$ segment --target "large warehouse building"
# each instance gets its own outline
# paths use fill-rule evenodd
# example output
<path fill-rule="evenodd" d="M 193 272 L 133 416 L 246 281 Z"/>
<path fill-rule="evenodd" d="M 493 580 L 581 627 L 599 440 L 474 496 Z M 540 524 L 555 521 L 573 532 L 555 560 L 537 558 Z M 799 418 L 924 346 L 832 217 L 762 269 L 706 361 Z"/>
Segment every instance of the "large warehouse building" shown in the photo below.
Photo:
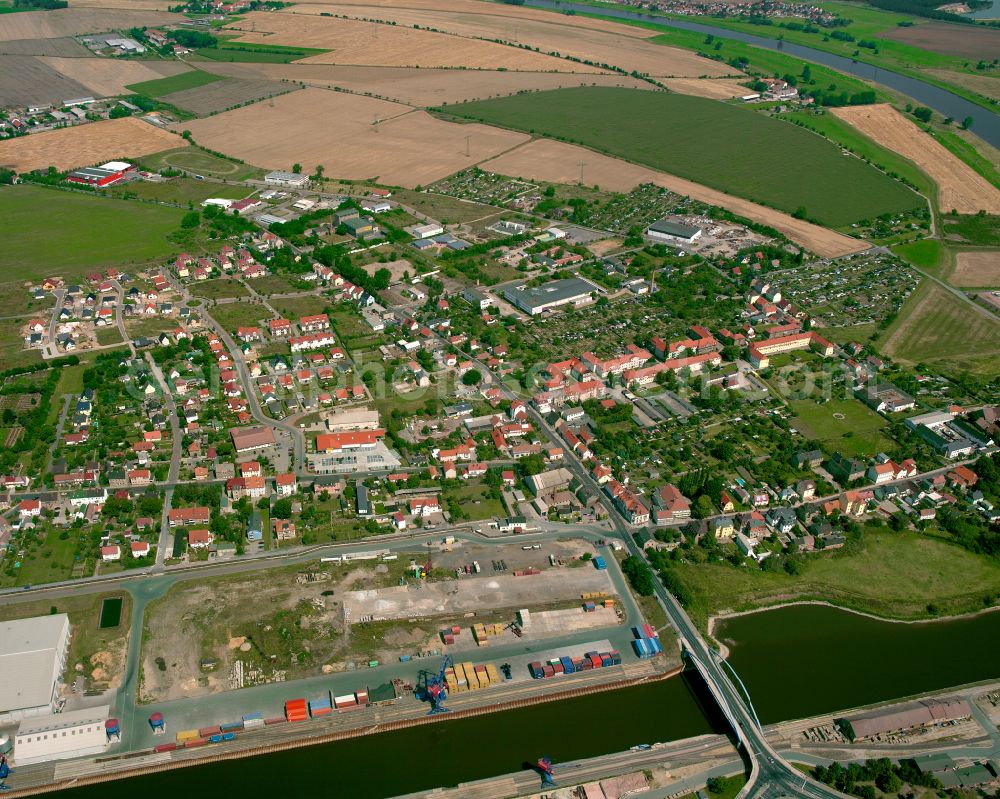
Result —
<path fill-rule="evenodd" d="M 113 161 L 97 167 L 89 167 L 71 172 L 66 178 L 67 182 L 82 184 L 98 187 L 104 187 L 112 185 L 121 181 L 135 168 L 127 162 Z"/>
<path fill-rule="evenodd" d="M 835 722 L 850 740 L 870 739 L 885 735 L 902 733 L 912 730 L 967 719 L 971 717 L 971 709 L 967 701 L 957 698 L 921 700 L 847 717 L 835 719 Z"/>
<path fill-rule="evenodd" d="M 13 761 L 18 766 L 47 761 L 87 756 L 105 751 L 109 741 L 105 723 L 109 714 L 109 705 L 47 715 L 23 721 L 15 735 Z"/>
<path fill-rule="evenodd" d="M 524 285 L 512 285 L 503 290 L 504 297 L 514 305 L 531 315 L 537 315 L 560 306 L 571 304 L 575 306 L 583 305 L 593 301 L 594 295 L 602 293 L 600 287 L 586 279 L 579 277 L 555 280 L 536 287 L 528 287 Z"/>
<path fill-rule="evenodd" d="M 0 622 L 0 722 L 14 721 L 52 713 L 66 659 L 70 637 L 70 623 L 66 613 Z"/>

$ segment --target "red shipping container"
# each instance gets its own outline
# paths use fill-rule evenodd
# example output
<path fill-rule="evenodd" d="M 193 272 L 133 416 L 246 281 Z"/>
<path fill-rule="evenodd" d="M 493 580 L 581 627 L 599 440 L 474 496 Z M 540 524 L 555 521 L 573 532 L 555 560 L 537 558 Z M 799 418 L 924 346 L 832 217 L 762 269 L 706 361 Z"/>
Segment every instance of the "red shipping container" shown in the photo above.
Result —
<path fill-rule="evenodd" d="M 555 672 L 553 666 L 545 665 L 543 668 L 543 673 L 545 677 L 552 677 Z"/>
<path fill-rule="evenodd" d="M 200 738 L 194 740 L 186 741 L 183 748 L 193 748 L 203 746 L 209 742 L 204 738 Z"/>
<path fill-rule="evenodd" d="M 659 636 L 654 629 L 650 624 L 646 623 L 642 627 L 645 637 L 650 638 L 655 638 Z"/>
<path fill-rule="evenodd" d="M 591 655 L 590 660 L 594 668 L 600 668 L 602 663 L 601 659 L 599 655 Z"/>
<path fill-rule="evenodd" d="M 356 710 L 360 709 L 364 707 L 364 705 L 354 704 L 343 706 L 338 706 L 337 709 L 340 712 Z"/>
<path fill-rule="evenodd" d="M 173 751 L 178 748 L 176 743 L 169 743 L 167 744 L 161 744 L 154 747 L 154 751 L 158 753 L 162 752 Z"/>
<path fill-rule="evenodd" d="M 277 724 L 284 723 L 287 721 L 284 717 L 272 717 L 274 718 L 265 719 L 265 725 L 269 726 Z"/>
<path fill-rule="evenodd" d="M 453 635 L 459 635 L 461 632 L 461 627 L 456 625 L 457 626 L 452 626 L 451 631 Z"/>
<path fill-rule="evenodd" d="M 332 713 L 332 708 L 328 707 L 318 707 L 320 708 L 315 708 L 311 711 L 312 717 L 316 717 L 328 715 Z"/>
<path fill-rule="evenodd" d="M 213 735 L 221 734 L 221 728 L 218 726 L 212 726 L 199 729 L 199 736 L 203 738 L 208 738 Z"/>
<path fill-rule="evenodd" d="M 585 659 L 581 666 L 584 671 L 593 669 L 593 665 L 591 661 Z"/>
<path fill-rule="evenodd" d="M 305 699 L 288 700 L 285 704 L 285 715 L 288 721 L 305 721 L 308 717 L 307 704 Z"/>
<path fill-rule="evenodd" d="M 556 674 L 560 674 L 564 673 L 564 667 L 562 663 L 557 663 L 552 666 Z"/>

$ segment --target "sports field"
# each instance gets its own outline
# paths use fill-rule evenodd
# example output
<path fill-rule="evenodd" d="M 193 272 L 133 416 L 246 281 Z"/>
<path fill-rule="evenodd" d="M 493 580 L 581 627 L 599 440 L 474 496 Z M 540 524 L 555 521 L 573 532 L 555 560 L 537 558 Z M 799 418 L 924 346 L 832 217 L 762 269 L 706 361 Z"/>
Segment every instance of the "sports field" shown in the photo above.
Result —
<path fill-rule="evenodd" d="M 179 169 L 207 177 L 236 181 L 240 181 L 263 175 L 263 170 L 250 165 L 237 163 L 205 152 L 196 148 L 187 146 L 154 153 L 141 159 L 142 166 L 154 171 L 169 168 Z"/>
<path fill-rule="evenodd" d="M 848 456 L 873 455 L 886 446 L 887 437 L 878 432 L 888 424 L 885 419 L 854 398 L 838 398 L 821 404 L 811 399 L 792 401 L 789 409 L 796 415 L 792 422 L 795 428 L 808 437 L 823 444 L 823 449 L 830 453 L 839 451 Z"/>
<path fill-rule="evenodd" d="M 30 185 L 0 186 L 0 216 L 4 221 L 4 245 L 0 250 L 0 269 L 8 280 L 38 279 L 54 273 L 68 280 L 99 267 L 143 262 L 167 256 L 176 249 L 165 236 L 178 229 L 184 210 L 155 205 L 108 199 Z"/>
<path fill-rule="evenodd" d="M 1000 322 L 986 312 L 980 310 L 933 282 L 925 281 L 904 303 L 895 322 L 885 331 L 878 345 L 879 349 L 899 361 L 911 363 L 934 363 L 940 370 L 954 372 L 967 371 L 986 376 L 1000 375 Z"/>
<path fill-rule="evenodd" d="M 840 227 L 888 212 L 906 211 L 921 206 L 922 200 L 912 191 L 814 134 L 743 108 L 696 97 L 616 88 L 587 87 L 566 89 L 450 106 L 447 113 L 549 137 L 569 140 L 606 153 L 635 161 L 791 213 L 798 212 L 827 226 Z"/>

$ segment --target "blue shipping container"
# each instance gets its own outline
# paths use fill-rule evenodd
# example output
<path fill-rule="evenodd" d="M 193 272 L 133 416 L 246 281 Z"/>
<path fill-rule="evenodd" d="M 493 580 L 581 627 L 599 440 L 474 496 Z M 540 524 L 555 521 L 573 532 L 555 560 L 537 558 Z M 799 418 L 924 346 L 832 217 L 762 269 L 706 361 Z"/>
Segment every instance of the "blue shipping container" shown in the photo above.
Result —
<path fill-rule="evenodd" d="M 228 731 L 239 730 L 243 728 L 243 721 L 235 722 L 225 723 L 220 725 L 220 729 L 224 731 Z"/>
<path fill-rule="evenodd" d="M 602 663 L 602 667 L 608 667 L 613 665 L 612 658 L 608 655 L 602 655 L 601 658 Z"/>
<path fill-rule="evenodd" d="M 209 737 L 209 743 L 218 743 L 222 742 L 223 738 L 222 734 L 217 734 Z"/>
<path fill-rule="evenodd" d="M 571 658 L 567 657 L 561 657 L 560 660 L 563 666 L 563 670 L 565 674 L 572 674 L 575 670 L 574 665 Z"/>
<path fill-rule="evenodd" d="M 645 645 L 641 639 L 636 639 L 632 641 L 633 648 L 638 657 L 643 658 L 648 657 Z"/>
<path fill-rule="evenodd" d="M 242 715 L 244 723 L 248 721 L 259 720 L 263 720 L 263 712 L 255 712 Z"/>
<path fill-rule="evenodd" d="M 662 653 L 662 646 L 658 639 L 652 638 L 654 639 L 644 639 L 651 650 L 653 654 Z"/>
<path fill-rule="evenodd" d="M 643 634 L 639 627 L 632 627 L 632 631 L 634 638 L 639 639 L 643 638 Z"/>
<path fill-rule="evenodd" d="M 399 657 L 399 661 L 402 662 L 408 662 L 412 659 L 410 655 L 402 655 L 400 656 Z"/>
<path fill-rule="evenodd" d="M 222 735 L 222 741 L 228 741 L 235 740 L 236 736 L 234 732 L 227 732 Z"/>

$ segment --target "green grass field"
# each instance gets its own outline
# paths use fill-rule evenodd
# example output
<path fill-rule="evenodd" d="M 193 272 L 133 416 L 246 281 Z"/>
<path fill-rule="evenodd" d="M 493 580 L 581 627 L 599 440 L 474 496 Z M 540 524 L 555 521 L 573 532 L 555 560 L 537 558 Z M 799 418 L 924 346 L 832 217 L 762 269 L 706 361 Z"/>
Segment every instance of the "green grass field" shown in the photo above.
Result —
<path fill-rule="evenodd" d="M 262 176 L 265 170 L 249 165 L 240 163 L 216 156 L 194 147 L 183 147 L 164 151 L 143 157 L 140 162 L 144 168 L 154 171 L 170 168 L 187 170 L 208 177 L 236 181 L 240 181 Z"/>
<path fill-rule="evenodd" d="M 237 302 L 214 306 L 207 310 L 213 318 L 227 330 L 233 333 L 241 326 L 249 327 L 259 325 L 263 319 L 271 318 L 269 312 L 260 305 L 253 305 Z"/>
<path fill-rule="evenodd" d="M 924 195 L 933 198 L 936 192 L 935 184 L 912 162 L 896 153 L 879 145 L 859 132 L 853 126 L 830 113 L 793 112 L 785 115 L 781 118 L 795 121 L 827 138 L 839 146 L 844 147 L 865 158 L 888 173 L 897 175 L 913 184 Z"/>
<path fill-rule="evenodd" d="M 873 455 L 885 447 L 888 439 L 878 432 L 888 424 L 885 419 L 868 408 L 858 400 L 842 398 L 819 404 L 811 400 L 798 400 L 790 402 L 790 408 L 795 414 L 793 426 L 807 436 L 821 443 L 826 451 L 832 453 L 838 451 L 850 456 Z"/>
<path fill-rule="evenodd" d="M 0 268 L 8 279 L 21 280 L 38 279 L 52 273 L 69 280 L 98 267 L 144 262 L 165 257 L 176 249 L 167 239 L 168 234 L 178 229 L 183 211 L 175 208 L 109 199 L 31 185 L 0 186 L 0 214 L 4 228 L 4 245 L 0 250 Z"/>
<path fill-rule="evenodd" d="M 1000 246 L 1000 215 L 945 215 L 941 221 L 946 238 L 955 240 L 957 243 L 986 246 Z"/>
<path fill-rule="evenodd" d="M 176 92 L 199 87 L 225 79 L 224 77 L 198 70 L 193 70 L 168 77 L 127 85 L 126 88 L 131 92 L 149 97 L 157 98 Z"/>
<path fill-rule="evenodd" d="M 221 185 L 182 177 L 156 183 L 144 181 L 130 183 L 124 186 L 110 188 L 105 193 L 112 197 L 133 196 L 147 200 L 184 205 L 191 203 L 197 204 L 211 197 L 234 199 L 242 199 L 251 193 L 251 189 L 238 185 Z"/>
<path fill-rule="evenodd" d="M 845 156 L 837 146 L 815 135 L 742 107 L 684 95 L 605 87 L 584 87 L 550 91 L 449 106 L 446 113 L 581 144 L 606 153 L 650 166 L 790 213 L 803 209 L 807 217 L 836 228 L 884 213 L 914 209 L 923 203 L 916 194 L 856 158 Z"/>
<path fill-rule="evenodd" d="M 982 608 L 983 593 L 996 590 L 1000 582 L 1000 562 L 974 554 L 941 540 L 913 532 L 893 533 L 868 529 L 861 551 L 832 556 L 812 555 L 806 557 L 800 573 L 795 575 L 712 564 L 679 564 L 673 567 L 692 595 L 693 601 L 688 610 L 703 629 L 708 616 L 723 610 L 742 611 L 799 599 L 818 599 L 892 618 L 918 618 L 926 616 L 928 602 L 936 605 L 940 614 L 949 615 Z"/>
<path fill-rule="evenodd" d="M 227 278 L 219 278 L 192 283 L 190 287 L 190 293 L 194 296 L 210 299 L 235 298 L 249 296 L 249 292 L 244 285 L 235 279 Z"/>
<path fill-rule="evenodd" d="M 329 52 L 327 50 L 313 48 L 220 41 L 219 47 L 205 48 L 199 49 L 196 54 L 200 58 L 214 61 L 231 62 L 279 63 L 291 63 L 300 59 Z"/>
<path fill-rule="evenodd" d="M 933 270 L 939 267 L 944 257 L 944 252 L 941 242 L 935 239 L 924 239 L 892 247 L 893 252 L 919 268 Z"/>
<path fill-rule="evenodd" d="M 966 371 L 988 377 L 1000 374 L 1000 321 L 976 309 L 936 283 L 926 280 L 910 296 L 900 309 L 897 319 L 885 330 L 878 343 L 879 349 L 894 358 L 907 363 L 929 363 L 944 372 L 953 373 Z"/>

